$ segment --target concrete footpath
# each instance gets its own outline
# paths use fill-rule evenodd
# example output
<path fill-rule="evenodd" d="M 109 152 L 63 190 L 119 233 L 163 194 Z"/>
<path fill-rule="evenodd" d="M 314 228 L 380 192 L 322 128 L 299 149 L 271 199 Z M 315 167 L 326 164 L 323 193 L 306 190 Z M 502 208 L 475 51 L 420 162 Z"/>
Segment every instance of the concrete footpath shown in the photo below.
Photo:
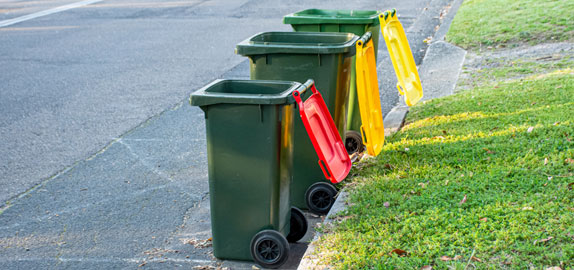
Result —
<path fill-rule="evenodd" d="M 44 148 L 22 148 L 20 166 L 6 169 L 1 183 L 6 185 L 7 194 L 3 194 L 0 216 L 0 269 L 135 269 L 162 269 L 179 267 L 205 269 L 224 267 L 235 269 L 252 269 L 253 263 L 216 260 L 212 254 L 210 225 L 204 112 L 187 104 L 188 94 L 216 78 L 247 78 L 249 70 L 244 58 L 227 53 L 222 57 L 212 50 L 208 54 L 219 61 L 214 63 L 198 49 L 192 57 L 183 57 L 183 63 L 172 57 L 173 66 L 188 69 L 172 73 L 167 80 L 190 74 L 191 78 L 172 84 L 159 78 L 146 88 L 161 88 L 164 82 L 177 91 L 161 93 L 167 97 L 155 93 L 138 100 L 138 92 L 131 88 L 124 96 L 104 91 L 93 99 L 104 97 L 103 104 L 111 104 L 118 99 L 126 104 L 133 100 L 133 108 L 138 110 L 137 117 L 130 118 L 130 106 L 105 118 L 99 127 L 107 132 L 101 132 L 96 124 L 78 137 L 52 130 L 47 123 L 57 122 L 58 116 L 36 119 L 53 140 L 38 141 Z M 215 20 L 214 14 L 223 18 L 210 26 L 208 35 L 196 29 L 193 43 L 205 40 L 218 50 L 232 50 L 235 43 L 261 30 L 290 30 L 280 22 L 283 15 L 306 8 L 316 7 L 339 9 L 397 9 L 414 52 L 416 62 L 424 66 L 433 46 L 427 51 L 428 45 L 423 40 L 434 35 L 442 13 L 452 4 L 452 0 L 418 0 L 383 3 L 379 1 L 362 1 L 356 4 L 338 0 L 325 4 L 318 1 L 271 1 L 264 6 L 257 1 L 197 1 L 196 5 L 182 9 L 167 7 L 165 11 L 178 15 L 178 24 L 185 25 L 186 17 Z M 378 70 L 384 115 L 391 111 L 399 104 L 394 73 L 383 42 L 380 43 Z M 85 123 L 74 119 L 74 110 L 86 109 L 95 115 L 101 108 L 79 97 L 73 102 L 62 106 L 72 105 L 66 115 L 71 120 L 64 130 L 79 128 Z M 284 269 L 296 269 L 307 247 L 307 242 L 292 244 L 292 254 Z M 60 25 L 66 25 L 66 20 L 87 15 L 105 18 L 112 13 L 88 9 L 58 17 Z M 232 36 L 222 40 L 233 45 L 212 44 L 217 29 L 240 33 L 243 37 Z M 171 25 L 158 10 L 149 10 L 145 7 L 130 16 L 151 16 Z M 113 23 L 120 33 L 129 33 L 122 26 L 143 21 L 122 17 L 127 23 Z M 73 155 L 55 156 L 51 163 L 44 155 L 63 148 Z M 114 88 L 101 75 L 90 80 L 104 89 Z M 15 129 L 4 131 L 0 125 L 0 134 L 8 139 L 22 137 Z M 123 82 L 136 81 L 143 76 L 133 72 L 121 78 Z M 12 149 L 16 152 L 27 141 L 13 139 Z M 129 67 L 149 70 L 148 63 L 142 62 Z M 320 217 L 309 215 L 311 225 L 320 222 Z M 443 72 L 440 66 L 429 66 L 428 71 Z M 145 43 L 161 47 L 161 39 Z M 109 63 L 99 71 L 113 77 L 108 71 Z M 312 240 L 314 231 L 310 230 L 304 240 Z M 28 128 L 34 128 L 34 119 L 29 119 Z M 117 124 L 127 120 L 133 127 Z M 52 18 L 46 15 L 40 22 L 45 23 Z M 75 147 L 65 148 L 70 140 Z M 91 142 L 91 131 L 97 139 Z M 240 21 L 242 29 L 234 29 Z M 161 67 L 168 67 L 170 63 L 162 63 Z M 41 171 L 33 170 L 37 163 Z M 154 39 L 151 32 L 146 38 Z M 9 36 L 15 40 L 21 37 Z"/>

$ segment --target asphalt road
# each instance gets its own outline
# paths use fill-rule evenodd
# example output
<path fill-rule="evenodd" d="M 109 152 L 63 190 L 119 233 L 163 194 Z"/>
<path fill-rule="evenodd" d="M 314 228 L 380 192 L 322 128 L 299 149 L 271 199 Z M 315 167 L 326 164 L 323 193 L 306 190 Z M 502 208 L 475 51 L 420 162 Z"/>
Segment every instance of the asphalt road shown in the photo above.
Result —
<path fill-rule="evenodd" d="M 426 49 L 421 37 L 432 34 L 439 14 L 424 14 L 432 6 L 443 5 L 449 1 L 416 0 L 391 2 L 369 1 L 294 1 L 218 0 L 184 1 L 106 0 L 0 27 L 0 191 L 0 269 L 67 268 L 86 269 L 182 266 L 205 265 L 213 262 L 209 249 L 195 248 L 188 240 L 209 238 L 207 166 L 203 112 L 188 105 L 186 100 L 190 93 L 216 78 L 247 76 L 245 58 L 234 54 L 235 44 L 256 33 L 264 31 L 291 31 L 290 26 L 282 24 L 282 16 L 305 8 L 372 9 L 384 10 L 397 7 L 405 29 L 411 29 L 408 35 L 418 63 Z M 0 1 L 0 23 L 23 16 L 75 3 L 75 1 Z M 388 59 L 380 57 L 379 78 L 383 87 L 382 103 L 386 114 L 398 99 Z M 382 48 L 379 57 L 387 53 Z"/>

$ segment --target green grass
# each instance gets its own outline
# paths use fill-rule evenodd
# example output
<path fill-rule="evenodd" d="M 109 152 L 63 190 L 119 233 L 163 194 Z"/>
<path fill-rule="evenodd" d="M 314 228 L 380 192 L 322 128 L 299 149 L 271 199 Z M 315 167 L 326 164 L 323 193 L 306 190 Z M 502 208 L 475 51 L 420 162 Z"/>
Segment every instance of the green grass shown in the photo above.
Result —
<path fill-rule="evenodd" d="M 412 107 L 403 130 L 388 139 L 382 153 L 354 171 L 355 175 L 346 188 L 350 193 L 349 207 L 341 216 L 336 226 L 322 229 L 329 232 L 322 237 L 317 246 L 325 263 L 339 269 L 417 269 L 430 264 L 435 269 L 543 269 L 554 265 L 571 270 L 574 265 L 574 156 L 574 70 L 566 69 L 561 71 L 510 81 L 485 86 Z M 397 248 L 409 253 L 403 257 L 391 252 Z M 453 260 L 440 260 L 443 255 Z"/>
<path fill-rule="evenodd" d="M 574 1 L 566 0 L 465 0 L 459 10 L 447 35 L 447 40 L 465 48 L 475 48 L 481 46 L 493 46 L 503 44 L 514 44 L 522 42 L 527 42 L 531 44 L 556 41 L 574 40 Z"/>

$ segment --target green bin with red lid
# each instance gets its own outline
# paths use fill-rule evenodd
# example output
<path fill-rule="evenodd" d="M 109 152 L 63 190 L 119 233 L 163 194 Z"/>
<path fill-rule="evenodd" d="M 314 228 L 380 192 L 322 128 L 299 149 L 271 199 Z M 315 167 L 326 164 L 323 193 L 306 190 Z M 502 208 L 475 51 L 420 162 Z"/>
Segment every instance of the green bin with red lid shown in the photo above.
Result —
<path fill-rule="evenodd" d="M 290 188 L 293 172 L 293 162 L 294 122 L 304 123 L 318 157 L 313 163 L 322 165 L 331 182 L 339 182 L 347 176 L 351 166 L 350 160 L 339 157 L 342 141 L 322 98 L 315 88 L 312 79 L 303 84 L 295 82 L 277 81 L 217 80 L 190 95 L 190 104 L 201 108 L 204 112 L 206 129 L 210 202 L 214 256 L 221 259 L 252 260 L 266 268 L 279 268 L 289 257 L 289 242 L 299 241 L 307 232 L 307 222 L 302 212 L 290 204 Z M 309 96 L 309 87 L 313 93 Z"/>

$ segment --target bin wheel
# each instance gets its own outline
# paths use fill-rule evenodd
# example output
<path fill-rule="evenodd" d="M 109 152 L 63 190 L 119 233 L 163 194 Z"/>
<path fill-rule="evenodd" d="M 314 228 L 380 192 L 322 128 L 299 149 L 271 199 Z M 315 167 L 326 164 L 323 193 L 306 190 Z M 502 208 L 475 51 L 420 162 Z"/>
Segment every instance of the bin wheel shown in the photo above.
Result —
<path fill-rule="evenodd" d="M 295 207 L 291 207 L 290 227 L 290 231 L 286 238 L 288 242 L 293 243 L 298 241 L 304 237 L 307 231 L 308 227 L 308 223 L 305 217 L 303 212 L 299 209 Z"/>
<path fill-rule="evenodd" d="M 364 151 L 364 145 L 362 141 L 362 137 L 360 133 L 356 131 L 351 130 L 346 132 L 345 145 L 346 150 L 349 155 L 351 155 L 355 153 L 359 153 Z"/>
<path fill-rule="evenodd" d="M 337 192 L 336 188 L 332 185 L 328 183 L 323 182 L 319 182 L 310 186 L 307 190 L 305 196 L 307 205 L 310 211 L 313 213 L 321 215 L 327 214 L 334 203 Z"/>
<path fill-rule="evenodd" d="M 252 257 L 256 263 L 265 268 L 271 268 L 273 269 L 278 268 L 285 263 L 289 256 L 289 244 L 284 236 L 279 232 L 272 230 L 264 230 L 256 234 L 252 239 L 250 247 Z"/>

